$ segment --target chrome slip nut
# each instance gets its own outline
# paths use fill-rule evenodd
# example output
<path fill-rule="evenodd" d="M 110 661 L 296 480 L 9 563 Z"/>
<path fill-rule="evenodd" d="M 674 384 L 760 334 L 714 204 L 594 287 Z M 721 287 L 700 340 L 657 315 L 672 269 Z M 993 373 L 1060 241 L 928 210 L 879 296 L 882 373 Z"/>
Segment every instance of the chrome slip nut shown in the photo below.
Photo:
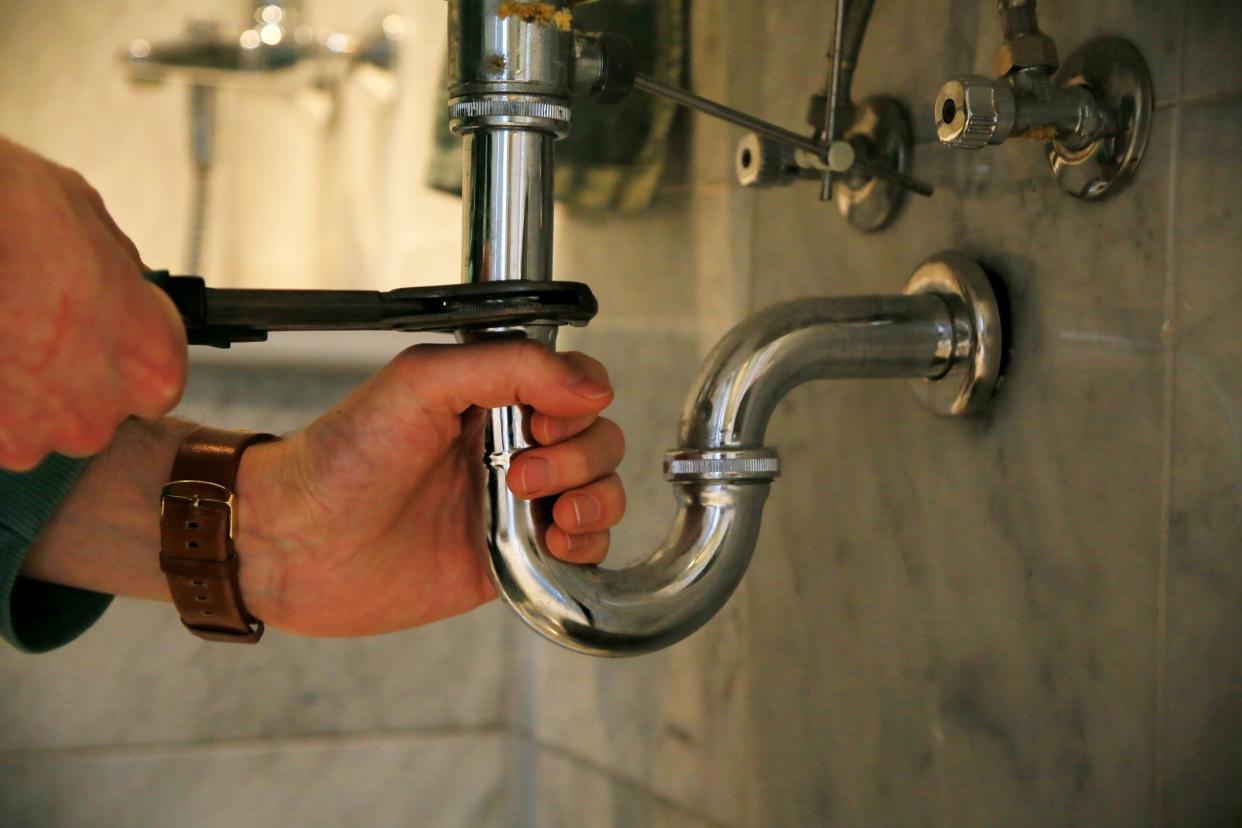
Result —
<path fill-rule="evenodd" d="M 767 448 L 750 449 L 715 449 L 711 450 L 689 449 L 671 450 L 667 452 L 664 466 L 666 479 L 670 481 L 764 481 L 774 479 L 779 475 L 780 465 L 779 458 L 775 451 Z"/>
<path fill-rule="evenodd" d="M 1002 78 L 1014 71 L 1032 67 L 1043 67 L 1051 72 L 1058 68 L 1058 56 L 1055 42 L 1043 32 L 1022 34 L 1009 38 L 998 47 L 994 55 L 994 62 L 997 76 Z"/>
<path fill-rule="evenodd" d="M 793 152 L 778 142 L 763 137 L 753 132 L 747 132 L 739 141 L 735 156 L 735 171 L 738 182 L 745 187 L 763 188 L 788 184 L 797 178 L 796 172 L 791 172 L 789 168 L 798 169 L 793 157 Z"/>

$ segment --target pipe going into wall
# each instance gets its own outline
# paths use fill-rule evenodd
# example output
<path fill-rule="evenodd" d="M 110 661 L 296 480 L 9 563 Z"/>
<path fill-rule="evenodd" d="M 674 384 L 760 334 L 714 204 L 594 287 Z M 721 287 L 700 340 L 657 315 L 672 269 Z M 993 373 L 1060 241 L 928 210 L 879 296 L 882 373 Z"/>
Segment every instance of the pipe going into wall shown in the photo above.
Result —
<path fill-rule="evenodd" d="M 924 393 L 925 401 L 943 413 L 964 413 L 991 393 L 999 368 L 999 325 L 994 296 L 977 264 L 949 255 L 921 267 L 904 295 L 801 300 L 761 311 L 738 325 L 711 353 L 685 406 L 678 449 L 668 453 L 666 475 L 672 483 L 679 510 L 665 542 L 642 562 L 619 570 L 565 564 L 547 551 L 548 501 L 523 501 L 508 489 L 507 474 L 515 455 L 533 446 L 527 409 L 514 407 L 491 410 L 485 432 L 485 525 L 491 570 L 500 594 L 528 624 L 548 638 L 578 652 L 610 656 L 638 654 L 669 645 L 694 632 L 721 608 L 744 575 L 757 540 L 763 503 L 780 466 L 776 454 L 762 443 L 772 409 L 794 387 L 813 378 L 909 377 L 950 392 Z M 558 23 L 570 9 L 569 1 L 517 4 L 492 0 L 449 0 L 450 124 L 464 138 L 463 275 L 467 281 L 551 278 L 552 142 L 568 130 L 573 35 Z M 544 327 L 475 333 L 469 338 L 522 335 L 555 346 L 555 327 Z"/>
<path fill-rule="evenodd" d="M 992 360 L 999 348 L 995 300 L 979 266 L 957 254 L 943 254 L 925 264 L 912 282 L 910 295 L 804 299 L 777 305 L 750 316 L 725 336 L 708 357 L 687 400 L 681 422 L 679 448 L 669 453 L 665 475 L 671 479 L 678 510 L 666 540 L 643 561 L 621 569 L 565 564 L 550 556 L 544 541 L 548 520 L 545 503 L 520 500 L 506 486 L 510 460 L 532 444 L 525 410 L 516 407 L 492 410 L 485 444 L 488 548 L 494 578 L 503 597 L 529 625 L 554 642 L 581 653 L 611 656 L 640 654 L 669 645 L 696 631 L 721 608 L 745 574 L 757 540 L 763 505 L 777 470 L 776 453 L 764 447 L 764 432 L 775 406 L 796 386 L 815 379 L 906 377 L 960 388 L 962 370 L 980 380 L 978 357 L 984 343 Z M 958 292 L 929 277 L 948 273 L 966 274 L 974 293 Z M 973 390 L 989 396 L 993 385 Z"/>

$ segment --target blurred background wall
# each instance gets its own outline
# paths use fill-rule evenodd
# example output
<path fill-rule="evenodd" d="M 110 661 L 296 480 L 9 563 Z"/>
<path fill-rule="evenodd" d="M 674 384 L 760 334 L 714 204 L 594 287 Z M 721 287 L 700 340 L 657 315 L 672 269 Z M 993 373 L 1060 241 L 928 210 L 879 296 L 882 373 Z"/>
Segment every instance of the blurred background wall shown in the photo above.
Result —
<path fill-rule="evenodd" d="M 563 339 L 609 364 L 619 393 L 611 415 L 627 429 L 630 515 L 613 537 L 618 561 L 660 541 L 673 509 L 658 470 L 699 358 L 728 326 L 759 306 L 804 295 L 897 292 L 922 259 L 949 246 L 973 253 L 1007 280 L 1017 325 L 1010 379 L 990 414 L 971 423 L 935 420 L 900 382 L 816 384 L 793 393 L 768 431 L 785 458 L 750 575 L 720 617 L 676 648 L 631 661 L 588 661 L 537 639 L 497 606 L 429 628 L 363 641 L 308 641 L 272 634 L 256 649 L 215 648 L 188 638 L 166 607 L 120 601 L 81 641 L 46 657 L 0 653 L 0 823 L 7 825 L 563 825 L 568 826 L 1005 825 L 1216 826 L 1242 822 L 1242 492 L 1242 271 L 1237 218 L 1242 177 L 1242 7 L 1231 0 L 1042 0 L 1041 23 L 1066 53 L 1095 34 L 1126 36 L 1150 62 L 1159 106 L 1146 159 L 1132 188 L 1106 204 L 1077 204 L 1057 189 L 1036 147 L 1016 141 L 975 154 L 920 145 L 914 168 L 939 188 L 875 237 L 856 234 L 805 187 L 743 193 L 731 180 L 735 129 L 682 116 L 657 206 L 639 215 L 562 213 L 558 227 L 558 275 L 590 283 L 601 300 L 600 319 Z M 397 95 L 346 87 L 334 122 L 320 100 L 222 97 L 220 166 L 204 275 L 217 284 L 400 285 L 456 280 L 458 203 L 423 187 L 444 38 L 441 0 L 367 3 L 307 2 L 314 22 L 352 30 L 390 10 L 403 14 L 409 33 Z M 134 37 L 176 36 L 190 15 L 236 20 L 236 2 L 0 2 L 0 131 L 84 172 L 153 265 L 179 262 L 188 200 L 184 89 L 132 89 L 115 56 Z M 786 125 L 801 124 L 806 95 L 821 82 L 833 4 L 806 0 L 693 0 L 689 60 L 693 88 Z M 404 343 L 400 336 L 324 346 L 275 343 L 196 360 L 183 411 L 220 424 L 288 431 L 308 421 Z M 931 141 L 930 100 L 949 73 L 989 70 L 999 30 L 991 0 L 880 0 L 863 50 L 856 94 L 893 93 L 911 106 L 919 139 Z"/>

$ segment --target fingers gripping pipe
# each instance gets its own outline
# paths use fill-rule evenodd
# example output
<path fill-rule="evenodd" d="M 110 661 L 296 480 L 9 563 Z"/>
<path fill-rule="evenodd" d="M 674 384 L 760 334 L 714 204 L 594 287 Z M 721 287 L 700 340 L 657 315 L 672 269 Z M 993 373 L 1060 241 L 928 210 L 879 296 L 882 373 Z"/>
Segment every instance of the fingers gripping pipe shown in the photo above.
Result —
<path fill-rule="evenodd" d="M 680 428 L 679 448 L 669 453 L 665 474 L 672 481 L 678 511 L 664 543 L 642 562 L 617 570 L 561 563 L 550 555 L 543 540 L 548 523 L 545 503 L 520 500 L 507 489 L 507 472 L 513 456 L 532 445 L 526 411 L 517 407 L 492 410 L 486 434 L 488 551 L 494 579 L 502 596 L 529 625 L 554 642 L 581 653 L 612 656 L 640 654 L 669 645 L 696 631 L 722 607 L 745 573 L 757 540 L 762 508 L 777 469 L 776 454 L 763 446 L 764 431 L 775 407 L 792 388 L 813 379 L 907 377 L 951 389 L 953 403 L 941 413 L 969 413 L 992 393 L 999 368 L 1000 332 L 995 300 L 985 276 L 975 263 L 956 254 L 942 254 L 922 266 L 908 288 L 908 295 L 799 300 L 762 310 L 732 329 L 709 355 L 687 400 Z"/>

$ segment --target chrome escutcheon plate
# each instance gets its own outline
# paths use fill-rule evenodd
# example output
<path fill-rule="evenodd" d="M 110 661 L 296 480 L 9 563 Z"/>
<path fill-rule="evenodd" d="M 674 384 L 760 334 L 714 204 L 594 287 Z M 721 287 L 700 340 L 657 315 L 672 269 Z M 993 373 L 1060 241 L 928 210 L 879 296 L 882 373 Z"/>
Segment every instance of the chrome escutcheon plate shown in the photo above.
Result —
<path fill-rule="evenodd" d="M 969 330 L 969 358 L 939 378 L 911 380 L 912 390 L 921 403 L 940 416 L 963 416 L 979 413 L 992 398 L 1001 378 L 1005 340 L 1000 305 L 988 275 L 978 263 L 964 254 L 948 251 L 936 255 L 924 262 L 915 272 L 906 286 L 905 294 L 935 293 L 960 299 L 966 311 L 965 327 Z"/>
<path fill-rule="evenodd" d="M 854 121 L 841 137 L 845 139 L 861 138 L 868 144 L 876 161 L 906 174 L 910 174 L 912 158 L 912 132 L 905 109 L 894 97 L 874 96 L 856 105 Z M 906 191 L 894 183 L 873 178 L 852 182 L 847 176 L 836 189 L 835 198 L 839 212 L 856 228 L 864 232 L 878 231 L 891 223 L 904 201 Z"/>
<path fill-rule="evenodd" d="M 1151 77 L 1145 60 L 1132 44 L 1119 38 L 1105 37 L 1087 42 L 1072 54 L 1058 70 L 1054 82 L 1061 87 L 1084 85 L 1091 90 L 1099 103 L 1119 119 L 1118 127 L 1111 136 L 1099 139 L 1084 147 L 1074 148 L 1054 140 L 1046 145 L 1052 172 L 1063 190 L 1074 197 L 1091 201 L 1103 199 L 1121 190 L 1133 177 L 1147 144 L 1150 132 L 1154 97 Z"/>

